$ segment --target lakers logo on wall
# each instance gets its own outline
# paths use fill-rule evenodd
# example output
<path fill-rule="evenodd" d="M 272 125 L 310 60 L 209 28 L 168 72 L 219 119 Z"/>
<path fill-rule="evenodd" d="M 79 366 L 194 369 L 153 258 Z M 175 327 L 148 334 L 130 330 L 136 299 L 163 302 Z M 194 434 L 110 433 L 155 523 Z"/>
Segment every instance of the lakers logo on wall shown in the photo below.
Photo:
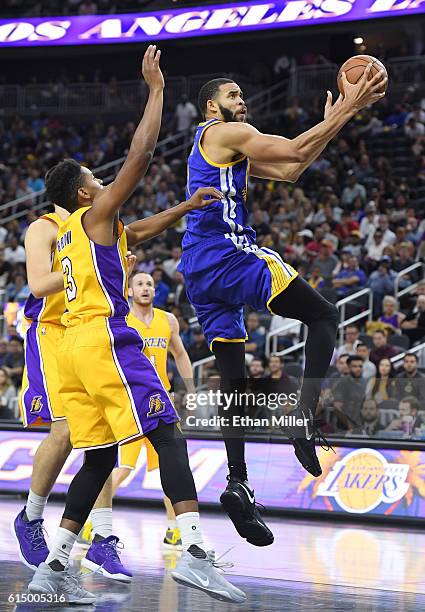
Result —
<path fill-rule="evenodd" d="M 409 469 L 408 465 L 396 463 L 389 463 L 381 453 L 372 449 L 358 449 L 347 454 L 342 460 L 337 462 L 318 488 L 317 495 L 333 497 L 342 510 L 352 513 L 368 513 L 382 503 L 392 504 L 400 500 L 407 492 L 410 485 L 406 482 Z"/>
<path fill-rule="evenodd" d="M 31 403 L 31 407 L 30 412 L 33 413 L 40 413 L 43 407 L 42 398 L 42 396 L 34 396 Z"/>
<path fill-rule="evenodd" d="M 156 416 L 159 414 L 163 413 L 165 410 L 165 404 L 162 400 L 160 395 L 159 393 L 154 395 L 150 396 L 149 403 L 149 410 L 147 414 L 148 417 Z"/>

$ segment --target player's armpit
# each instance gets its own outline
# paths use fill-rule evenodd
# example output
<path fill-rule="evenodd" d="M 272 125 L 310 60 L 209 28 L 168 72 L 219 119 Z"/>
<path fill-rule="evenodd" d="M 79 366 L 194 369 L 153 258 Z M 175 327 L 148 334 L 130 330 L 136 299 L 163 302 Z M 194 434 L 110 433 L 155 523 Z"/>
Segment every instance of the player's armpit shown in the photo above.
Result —
<path fill-rule="evenodd" d="M 214 130 L 213 134 L 214 140 L 211 144 L 214 146 L 221 146 L 229 149 L 236 154 L 241 153 L 247 156 L 252 161 L 269 163 L 296 162 L 304 162 L 305 158 L 297 144 L 293 141 L 280 136 L 263 134 L 251 125 L 236 122 L 234 123 L 225 123 Z"/>
<path fill-rule="evenodd" d="M 43 219 L 38 219 L 29 226 L 25 239 L 27 277 L 30 290 L 34 297 L 41 298 L 63 291 L 64 286 L 63 275 L 59 272 L 52 272 L 51 254 L 54 249 L 56 244 L 57 226 L 50 221 Z"/>

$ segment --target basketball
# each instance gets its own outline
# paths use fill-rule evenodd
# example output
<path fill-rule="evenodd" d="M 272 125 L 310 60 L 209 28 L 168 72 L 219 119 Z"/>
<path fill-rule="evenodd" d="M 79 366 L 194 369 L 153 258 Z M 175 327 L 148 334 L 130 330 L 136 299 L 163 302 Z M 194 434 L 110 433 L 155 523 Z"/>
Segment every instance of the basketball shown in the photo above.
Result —
<path fill-rule="evenodd" d="M 347 79 L 352 85 L 358 82 L 362 76 L 368 64 L 372 62 L 372 68 L 369 76 L 369 80 L 373 78 L 378 71 L 383 70 L 385 71 L 385 75 L 388 76 L 385 66 L 375 57 L 368 55 L 357 55 L 348 59 L 341 67 L 338 73 L 337 80 L 338 88 L 340 93 L 344 95 L 342 79 L 341 76 L 344 71 L 346 74 Z M 379 89 L 379 93 L 383 93 L 385 91 L 386 87 Z"/>

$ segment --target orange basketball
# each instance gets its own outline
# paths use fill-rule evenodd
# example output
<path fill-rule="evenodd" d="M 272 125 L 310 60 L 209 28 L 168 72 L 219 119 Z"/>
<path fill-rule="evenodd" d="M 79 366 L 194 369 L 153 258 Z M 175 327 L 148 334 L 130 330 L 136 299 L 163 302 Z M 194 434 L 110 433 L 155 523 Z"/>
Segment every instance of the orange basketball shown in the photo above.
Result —
<path fill-rule="evenodd" d="M 338 73 L 337 80 L 338 88 L 341 94 L 343 94 L 343 86 L 341 77 L 341 73 L 345 72 L 348 81 L 353 84 L 357 83 L 362 76 L 368 64 L 372 62 L 372 68 L 369 77 L 369 81 L 379 70 L 384 70 L 387 76 L 387 72 L 385 66 L 375 57 L 368 55 L 357 55 L 348 59 L 341 67 Z M 379 90 L 381 94 L 385 91 L 386 87 Z"/>

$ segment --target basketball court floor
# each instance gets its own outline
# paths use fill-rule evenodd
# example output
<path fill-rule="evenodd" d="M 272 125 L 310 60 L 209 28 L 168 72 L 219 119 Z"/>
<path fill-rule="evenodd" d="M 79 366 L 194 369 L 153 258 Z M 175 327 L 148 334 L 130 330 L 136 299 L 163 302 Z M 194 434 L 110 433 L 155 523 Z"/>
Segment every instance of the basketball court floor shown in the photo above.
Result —
<path fill-rule="evenodd" d="M 274 545 L 258 549 L 240 539 L 227 517 L 218 513 L 202 513 L 202 524 L 207 547 L 215 549 L 218 556 L 230 549 L 222 561 L 233 561 L 234 567 L 226 572 L 233 583 L 247 592 L 248 600 L 242 605 L 228 604 L 214 600 L 202 593 L 176 584 L 169 573 L 176 563 L 176 554 L 164 550 L 161 543 L 164 535 L 164 513 L 158 509 L 117 506 L 114 510 L 114 531 L 126 545 L 121 557 L 134 573 L 134 580 L 131 586 L 108 580 L 96 574 L 91 574 L 84 578 L 84 586 L 99 596 L 95 610 L 106 612 L 132 611 L 169 612 L 212 612 L 237 609 L 250 612 L 301 611 L 368 611 L 417 612 L 425 609 L 425 532 L 392 525 L 386 527 L 338 522 L 325 522 L 269 517 L 268 521 L 275 534 Z M 15 542 L 10 531 L 10 524 L 22 505 L 22 500 L 15 497 L 1 496 L 0 504 L 0 610 L 19 611 L 93 610 L 95 606 L 62 607 L 44 604 L 16 604 L 7 602 L 10 594 L 25 593 L 32 572 L 19 562 Z M 62 509 L 62 504 L 53 502 L 48 505 L 45 522 L 49 536 L 53 537 Z M 85 551 L 77 548 L 73 560 L 75 571 L 79 571 L 78 560 Z"/>

